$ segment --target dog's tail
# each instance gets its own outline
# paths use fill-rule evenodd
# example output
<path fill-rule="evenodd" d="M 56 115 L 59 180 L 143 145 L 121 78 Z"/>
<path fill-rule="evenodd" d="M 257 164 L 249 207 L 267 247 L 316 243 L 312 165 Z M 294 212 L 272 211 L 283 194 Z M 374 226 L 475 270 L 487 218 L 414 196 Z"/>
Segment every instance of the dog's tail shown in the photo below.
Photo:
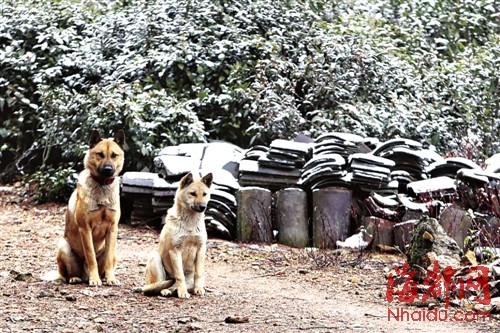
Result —
<path fill-rule="evenodd" d="M 57 270 L 53 270 L 55 271 L 50 271 L 43 274 L 40 278 L 43 281 L 53 282 L 60 283 L 64 283 L 66 282 L 65 278 L 61 276 Z"/>
<path fill-rule="evenodd" d="M 168 279 L 170 280 L 165 280 L 145 285 L 142 289 L 141 287 L 141 292 L 146 296 L 153 296 L 160 295 L 161 290 L 167 289 L 174 285 L 175 283 L 175 279 Z"/>

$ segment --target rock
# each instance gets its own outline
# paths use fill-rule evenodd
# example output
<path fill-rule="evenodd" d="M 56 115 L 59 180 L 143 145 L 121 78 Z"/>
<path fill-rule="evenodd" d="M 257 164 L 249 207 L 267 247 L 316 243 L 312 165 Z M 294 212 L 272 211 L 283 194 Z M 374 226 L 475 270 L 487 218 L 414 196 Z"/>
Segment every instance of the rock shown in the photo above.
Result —
<path fill-rule="evenodd" d="M 258 245 L 256 244 L 252 244 L 247 247 L 251 250 L 257 251 L 261 251 L 263 249 Z"/>
<path fill-rule="evenodd" d="M 371 216 L 367 216 L 363 219 L 362 224 L 366 229 L 367 233 L 373 237 L 371 249 L 382 248 L 385 246 L 390 247 L 394 247 L 394 223 L 388 220 Z"/>
<path fill-rule="evenodd" d="M 248 317 L 234 316 L 229 316 L 225 318 L 225 323 L 232 324 L 248 323 L 249 322 L 249 318 Z"/>
<path fill-rule="evenodd" d="M 395 245 L 402 253 L 406 253 L 406 252 L 411 240 L 411 235 L 415 225 L 419 220 L 409 220 L 402 222 L 396 223 L 394 226 L 394 237 Z"/>
<path fill-rule="evenodd" d="M 49 297 L 53 297 L 55 296 L 51 293 L 47 291 L 43 290 L 41 290 L 38 295 L 39 298 Z"/>
<path fill-rule="evenodd" d="M 460 262 L 455 258 L 451 256 L 447 255 L 440 255 L 435 257 L 435 260 L 438 264 L 440 269 L 442 270 L 446 268 L 446 267 L 450 267 L 454 269 L 456 269 L 460 267 Z M 433 265 L 432 263 L 429 268 L 429 266 L 428 265 L 427 269 L 432 269 Z"/>
<path fill-rule="evenodd" d="M 201 331 L 202 329 L 201 325 L 200 325 L 196 323 L 192 323 L 185 326 L 179 327 L 177 327 L 174 331 L 174 332 L 183 333 L 193 332 L 197 331 Z"/>
<path fill-rule="evenodd" d="M 463 249 L 464 245 L 464 241 L 468 235 L 469 230 L 472 226 L 472 218 L 470 214 L 465 210 L 459 207 L 453 205 L 444 209 L 439 218 L 439 222 L 443 227 L 446 233 L 456 241 L 458 246 Z"/>
<path fill-rule="evenodd" d="M 11 274 L 15 275 L 13 280 L 20 281 L 28 282 L 34 279 L 33 274 L 28 272 L 29 273 L 20 273 L 13 271 L 11 271 Z"/>
<path fill-rule="evenodd" d="M 185 324 L 189 323 L 193 321 L 193 318 L 189 317 L 185 317 L 187 318 L 179 318 L 177 322 L 180 324 Z"/>
<path fill-rule="evenodd" d="M 423 263 L 423 259 L 426 254 L 433 251 L 437 259 L 438 258 L 444 263 L 448 263 L 455 265 L 454 267 L 458 267 L 462 253 L 455 240 L 454 240 L 447 235 L 436 219 L 423 216 L 415 226 L 409 248 L 407 254 L 408 261 L 411 266 L 417 265 L 423 267 L 428 267 Z"/>
<path fill-rule="evenodd" d="M 437 257 L 435 253 L 431 251 L 426 253 L 421 256 L 421 266 L 425 268 L 429 267 L 430 266 L 436 261 L 436 257 Z"/>
<path fill-rule="evenodd" d="M 201 325 L 197 323 L 192 323 L 187 326 L 190 331 L 201 331 L 203 329 Z"/>
<path fill-rule="evenodd" d="M 440 271 L 444 270 L 447 267 L 451 267 L 452 269 L 456 269 L 460 267 L 460 262 L 456 258 L 446 255 L 436 255 L 436 253 L 431 251 L 424 254 L 421 258 L 421 264 L 420 266 L 426 270 L 430 270 L 430 271 L 434 270 L 434 263 L 438 263 L 438 267 Z"/>

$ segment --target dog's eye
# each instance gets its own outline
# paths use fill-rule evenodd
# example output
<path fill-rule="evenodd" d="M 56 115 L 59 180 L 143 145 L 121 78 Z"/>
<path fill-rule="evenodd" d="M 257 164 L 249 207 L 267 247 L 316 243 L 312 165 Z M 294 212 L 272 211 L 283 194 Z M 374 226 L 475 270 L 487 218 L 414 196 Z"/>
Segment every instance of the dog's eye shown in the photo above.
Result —
<path fill-rule="evenodd" d="M 192 196 L 196 196 L 196 192 L 190 192 L 189 194 Z"/>
<path fill-rule="evenodd" d="M 113 152 L 111 155 L 112 160 L 113 159 L 117 157 L 118 155 L 117 154 Z"/>
<path fill-rule="evenodd" d="M 98 152 L 97 154 L 100 158 L 104 158 L 105 156 L 103 152 Z"/>
<path fill-rule="evenodd" d="M 204 196 L 206 196 L 208 194 L 204 192 L 203 195 Z"/>

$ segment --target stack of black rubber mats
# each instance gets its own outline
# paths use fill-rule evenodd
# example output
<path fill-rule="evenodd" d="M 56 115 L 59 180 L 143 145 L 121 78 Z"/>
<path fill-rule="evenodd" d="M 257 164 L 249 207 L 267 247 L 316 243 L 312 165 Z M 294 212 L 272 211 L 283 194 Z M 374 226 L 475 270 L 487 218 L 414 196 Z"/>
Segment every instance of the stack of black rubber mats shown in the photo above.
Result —
<path fill-rule="evenodd" d="M 393 193 L 397 191 L 398 182 L 393 181 L 392 183 L 390 175 L 392 170 L 396 164 L 395 162 L 389 159 L 364 153 L 354 153 L 349 158 L 349 168 L 352 173 L 351 183 L 360 189 L 367 192 L 374 192 Z"/>
<path fill-rule="evenodd" d="M 131 219 L 155 223 L 162 215 L 166 213 L 167 209 L 172 206 L 177 184 L 170 183 L 160 177 L 157 173 L 143 172 L 125 172 L 121 178 L 122 188 L 121 186 L 122 207 L 123 215 L 125 220 Z M 129 217 L 127 212 L 131 212 Z"/>
<path fill-rule="evenodd" d="M 463 208 L 476 210 L 484 212 L 488 212 L 496 217 L 500 217 L 500 173 L 495 173 L 474 169 L 470 169 L 462 168 L 457 173 L 457 190 L 459 194 Z"/>
<path fill-rule="evenodd" d="M 407 185 L 411 182 L 427 179 L 426 168 L 432 163 L 443 159 L 442 157 L 430 150 L 422 148 L 422 144 L 416 141 L 408 139 L 392 139 L 385 142 L 372 151 L 373 155 L 385 158 L 394 161 L 395 165 L 391 171 L 391 179 L 398 181 L 398 193 L 407 193 Z"/>
<path fill-rule="evenodd" d="M 446 176 L 451 178 L 455 178 L 459 170 L 464 168 L 467 169 L 473 169 L 482 170 L 477 164 L 472 161 L 462 157 L 449 157 L 451 158 L 442 159 L 435 162 L 431 164 L 427 167 L 426 171 L 431 178 L 438 178 L 436 177 Z"/>
<path fill-rule="evenodd" d="M 350 187 L 350 179 L 352 175 L 347 173 L 347 160 L 350 155 L 356 153 L 365 153 L 370 151 L 371 147 L 374 143 L 373 139 L 367 139 L 354 134 L 334 132 L 330 132 L 321 135 L 314 140 L 313 149 L 313 157 L 303 166 L 300 184 L 305 189 L 313 189 L 338 186 L 343 187 Z"/>
<path fill-rule="evenodd" d="M 302 170 L 301 180 L 300 183 L 304 189 L 313 189 L 336 186 L 347 187 L 349 186 L 349 181 L 346 177 L 345 165 L 346 163 L 344 158 L 340 154 L 334 153 L 326 153 L 324 154 L 316 155 L 305 164 Z"/>
<path fill-rule="evenodd" d="M 296 186 L 299 182 L 302 168 L 311 155 L 311 145 L 307 143 L 278 139 L 271 142 L 270 148 L 263 146 L 255 146 L 247 151 L 239 166 L 239 184 L 242 186 L 257 186 L 274 190 L 292 186 Z"/>
<path fill-rule="evenodd" d="M 217 170 L 213 172 L 214 176 L 214 179 L 211 192 L 211 197 L 205 215 L 205 219 L 207 230 L 210 236 L 219 238 L 230 239 L 236 239 L 236 216 L 237 208 L 236 193 L 239 189 L 239 184 L 230 173 L 223 170 Z"/>
<path fill-rule="evenodd" d="M 358 153 L 366 153 L 371 151 L 371 148 L 374 144 L 374 139 L 362 137 L 354 134 L 334 132 L 330 132 L 321 135 L 314 140 L 314 155 L 327 154 L 339 154 L 346 160 L 351 154 Z"/>

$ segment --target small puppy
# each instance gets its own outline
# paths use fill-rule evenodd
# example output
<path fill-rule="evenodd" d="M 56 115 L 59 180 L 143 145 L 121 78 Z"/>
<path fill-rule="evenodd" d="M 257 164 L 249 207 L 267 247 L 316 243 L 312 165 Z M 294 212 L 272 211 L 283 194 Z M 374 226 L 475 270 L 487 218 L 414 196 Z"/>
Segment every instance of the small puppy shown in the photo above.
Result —
<path fill-rule="evenodd" d="M 191 172 L 181 179 L 179 187 L 176 192 L 173 206 L 169 210 L 165 219 L 165 224 L 159 237 L 158 250 L 153 252 L 147 263 L 146 270 L 146 284 L 142 289 L 145 295 L 156 295 L 169 296 L 176 292 L 179 298 L 190 298 L 189 291 L 201 296 L 205 294 L 204 285 L 204 263 L 206 251 L 207 234 L 204 219 L 204 212 L 210 199 L 210 188 L 213 179 L 212 172 L 199 179 L 194 179 Z"/>

